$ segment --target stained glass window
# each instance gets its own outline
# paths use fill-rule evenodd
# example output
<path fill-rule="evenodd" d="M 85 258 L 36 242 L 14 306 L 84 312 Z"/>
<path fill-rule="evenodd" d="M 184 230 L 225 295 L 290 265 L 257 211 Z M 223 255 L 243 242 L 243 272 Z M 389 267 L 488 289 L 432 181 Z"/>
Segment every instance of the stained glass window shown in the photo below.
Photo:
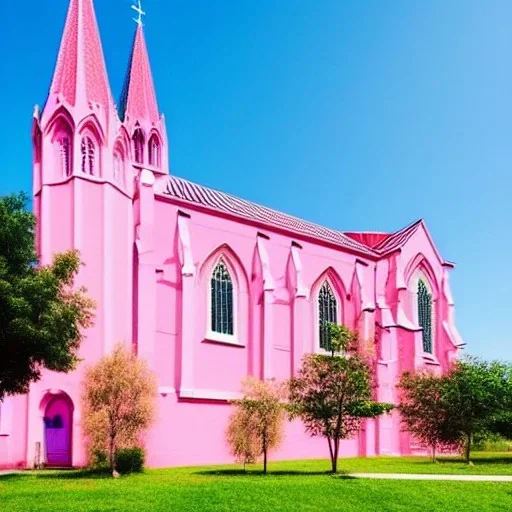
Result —
<path fill-rule="evenodd" d="M 71 148 L 70 137 L 66 134 L 60 137 L 58 141 L 60 155 L 59 156 L 61 163 L 61 170 L 63 176 L 71 176 L 71 160 L 70 156 Z"/>
<path fill-rule="evenodd" d="M 424 352 L 428 353 L 432 353 L 432 316 L 432 296 L 423 280 L 418 280 L 418 287 L 417 295 L 418 303 L 418 321 L 419 325 L 422 329 L 423 347 Z"/>
<path fill-rule="evenodd" d="M 136 163 L 143 163 L 143 152 L 144 136 L 142 131 L 139 127 L 135 132 L 133 136 L 134 158 Z"/>
<path fill-rule="evenodd" d="M 227 335 L 234 335 L 233 307 L 233 283 L 228 270 L 223 260 L 220 260 L 213 271 L 211 279 L 211 329 L 213 332 Z"/>
<path fill-rule="evenodd" d="M 326 350 L 330 350 L 331 346 L 330 340 L 329 325 L 330 323 L 337 324 L 337 301 L 333 291 L 329 283 L 326 281 L 322 286 L 319 292 L 318 299 L 318 306 L 319 338 L 320 348 Z"/>
<path fill-rule="evenodd" d="M 86 174 L 95 175 L 95 145 L 91 137 L 86 136 L 82 138 L 81 144 L 82 164 L 82 172 Z"/>
<path fill-rule="evenodd" d="M 149 164 L 156 167 L 160 167 L 160 146 L 156 135 L 153 135 L 150 140 L 149 145 Z"/>

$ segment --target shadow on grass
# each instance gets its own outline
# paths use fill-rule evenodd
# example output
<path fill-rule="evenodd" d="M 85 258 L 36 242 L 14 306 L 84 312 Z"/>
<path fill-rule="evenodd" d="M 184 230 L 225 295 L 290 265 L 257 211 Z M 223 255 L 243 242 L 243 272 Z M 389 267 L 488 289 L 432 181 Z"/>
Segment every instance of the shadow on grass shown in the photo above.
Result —
<path fill-rule="evenodd" d="M 478 457 L 476 458 L 472 458 L 471 461 L 474 465 L 482 465 L 499 464 L 512 465 L 512 457 L 481 457 L 483 458 Z M 441 457 L 437 459 L 436 463 L 441 464 L 466 464 L 466 460 L 461 457 L 454 457 L 448 458 Z"/>
<path fill-rule="evenodd" d="M 84 469 L 85 470 L 53 470 L 29 471 L 29 470 L 18 473 L 7 474 L 5 475 L 0 475 L 0 482 L 21 480 L 28 478 L 34 478 L 46 480 L 66 480 L 95 479 L 111 479 L 113 478 L 110 472 Z"/>
<path fill-rule="evenodd" d="M 248 469 L 250 470 L 236 469 L 220 469 L 216 470 L 203 470 L 195 472 L 196 475 L 209 476 L 242 477 L 250 477 L 259 476 L 263 477 L 270 476 L 336 476 L 344 476 L 344 472 L 339 472 L 335 475 L 330 471 L 315 471 L 271 470 L 270 469 L 266 475 L 262 470 Z"/>

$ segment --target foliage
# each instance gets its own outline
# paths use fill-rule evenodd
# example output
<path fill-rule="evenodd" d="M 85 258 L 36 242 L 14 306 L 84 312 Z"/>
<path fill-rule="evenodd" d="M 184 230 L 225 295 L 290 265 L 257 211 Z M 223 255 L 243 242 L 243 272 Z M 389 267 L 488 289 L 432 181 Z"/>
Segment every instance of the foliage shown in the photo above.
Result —
<path fill-rule="evenodd" d="M 443 395 L 443 400 L 447 407 L 448 427 L 451 436 L 455 437 L 464 442 L 466 462 L 470 462 L 472 440 L 475 435 L 487 432 L 493 421 L 507 409 L 508 393 L 510 386 L 510 368 L 505 364 L 498 362 L 487 362 L 474 357 L 456 362 L 447 375 L 446 384 Z"/>
<path fill-rule="evenodd" d="M 132 448 L 138 446 L 143 431 L 151 425 L 154 415 L 156 390 L 156 380 L 144 361 L 139 359 L 122 345 L 117 345 L 111 355 L 105 356 L 93 366 L 87 369 L 83 385 L 82 403 L 83 407 L 83 429 L 88 442 L 89 453 L 104 450 L 108 453 L 110 469 L 115 470 L 115 453 L 120 448 Z"/>
<path fill-rule="evenodd" d="M 243 399 L 232 401 L 235 407 L 230 419 L 227 434 L 227 440 L 236 459 L 244 464 L 254 462 L 258 456 L 263 455 L 263 472 L 267 473 L 267 466 L 268 452 L 278 447 L 283 437 L 283 425 L 285 418 L 285 410 L 283 402 L 287 395 L 287 388 L 285 384 L 272 381 L 262 381 L 248 376 L 242 383 Z"/>
<path fill-rule="evenodd" d="M 379 403 L 372 401 L 371 372 L 369 365 L 353 351 L 354 343 L 357 335 L 342 325 L 340 328 L 332 328 L 332 346 L 339 351 L 343 351 L 345 355 L 329 355 L 309 354 L 304 357 L 297 377 L 290 381 L 290 397 L 292 416 L 301 417 L 307 431 L 313 436 L 322 436 L 327 438 L 333 473 L 336 473 L 340 441 L 350 437 L 359 430 L 362 418 L 374 418 L 392 409 L 393 405 Z"/>
<path fill-rule="evenodd" d="M 121 448 L 116 450 L 115 457 L 115 465 L 118 472 L 122 474 L 137 473 L 143 472 L 145 460 L 145 454 L 143 448 L 139 447 L 133 447 L 131 448 Z"/>
<path fill-rule="evenodd" d="M 398 387 L 401 392 L 398 409 L 401 415 L 402 423 L 407 431 L 411 433 L 416 439 L 430 448 L 432 452 L 432 460 L 436 461 L 436 451 L 440 448 L 458 448 L 460 440 L 458 435 L 454 435 L 450 428 L 449 419 L 449 409 L 444 398 L 444 394 L 448 379 L 444 376 L 437 376 L 430 372 L 422 372 L 414 374 L 406 372 L 402 377 Z"/>
<path fill-rule="evenodd" d="M 244 465 L 244 469 L 247 464 L 254 464 L 261 452 L 260 444 L 251 420 L 252 412 L 243 407 L 236 407 L 231 414 L 227 432 L 227 442 L 236 461 Z"/>
<path fill-rule="evenodd" d="M 83 337 L 83 330 L 92 324 L 94 304 L 87 296 L 84 288 L 74 289 L 73 284 L 80 267 L 79 253 L 74 251 L 56 255 L 51 265 L 39 266 L 34 242 L 35 217 L 26 209 L 27 197 L 23 194 L 0 197 L 0 353 L 0 400 L 7 394 L 26 393 L 31 383 L 40 379 L 42 368 L 65 373 L 74 369 L 78 361 L 77 352 Z"/>

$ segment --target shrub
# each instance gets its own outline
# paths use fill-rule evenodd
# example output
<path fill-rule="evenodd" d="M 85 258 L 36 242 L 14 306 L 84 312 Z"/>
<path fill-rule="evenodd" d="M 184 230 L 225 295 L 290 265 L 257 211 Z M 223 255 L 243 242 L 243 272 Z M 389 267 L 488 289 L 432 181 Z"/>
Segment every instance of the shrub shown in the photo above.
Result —
<path fill-rule="evenodd" d="M 140 447 L 136 447 L 132 448 L 118 449 L 115 455 L 115 464 L 118 472 L 122 474 L 138 473 L 143 471 L 145 462 L 145 455 L 144 450 Z"/>

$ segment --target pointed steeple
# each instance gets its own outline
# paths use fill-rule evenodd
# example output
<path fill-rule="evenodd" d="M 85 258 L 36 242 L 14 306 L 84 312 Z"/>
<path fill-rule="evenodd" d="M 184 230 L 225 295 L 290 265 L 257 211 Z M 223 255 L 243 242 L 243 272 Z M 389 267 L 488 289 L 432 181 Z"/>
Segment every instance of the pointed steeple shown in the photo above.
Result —
<path fill-rule="evenodd" d="M 113 102 L 107 75 L 103 52 L 93 4 L 93 0 L 70 0 L 68 12 L 55 70 L 49 93 L 46 107 L 52 106 L 54 107 L 60 103 L 65 103 L 70 107 L 99 105 L 106 113 L 113 107 Z"/>
<path fill-rule="evenodd" d="M 135 34 L 131 55 L 121 97 L 119 115 L 122 120 L 128 120 L 129 123 L 142 122 L 156 123 L 160 118 L 152 75 L 142 24 L 138 24 Z"/>

